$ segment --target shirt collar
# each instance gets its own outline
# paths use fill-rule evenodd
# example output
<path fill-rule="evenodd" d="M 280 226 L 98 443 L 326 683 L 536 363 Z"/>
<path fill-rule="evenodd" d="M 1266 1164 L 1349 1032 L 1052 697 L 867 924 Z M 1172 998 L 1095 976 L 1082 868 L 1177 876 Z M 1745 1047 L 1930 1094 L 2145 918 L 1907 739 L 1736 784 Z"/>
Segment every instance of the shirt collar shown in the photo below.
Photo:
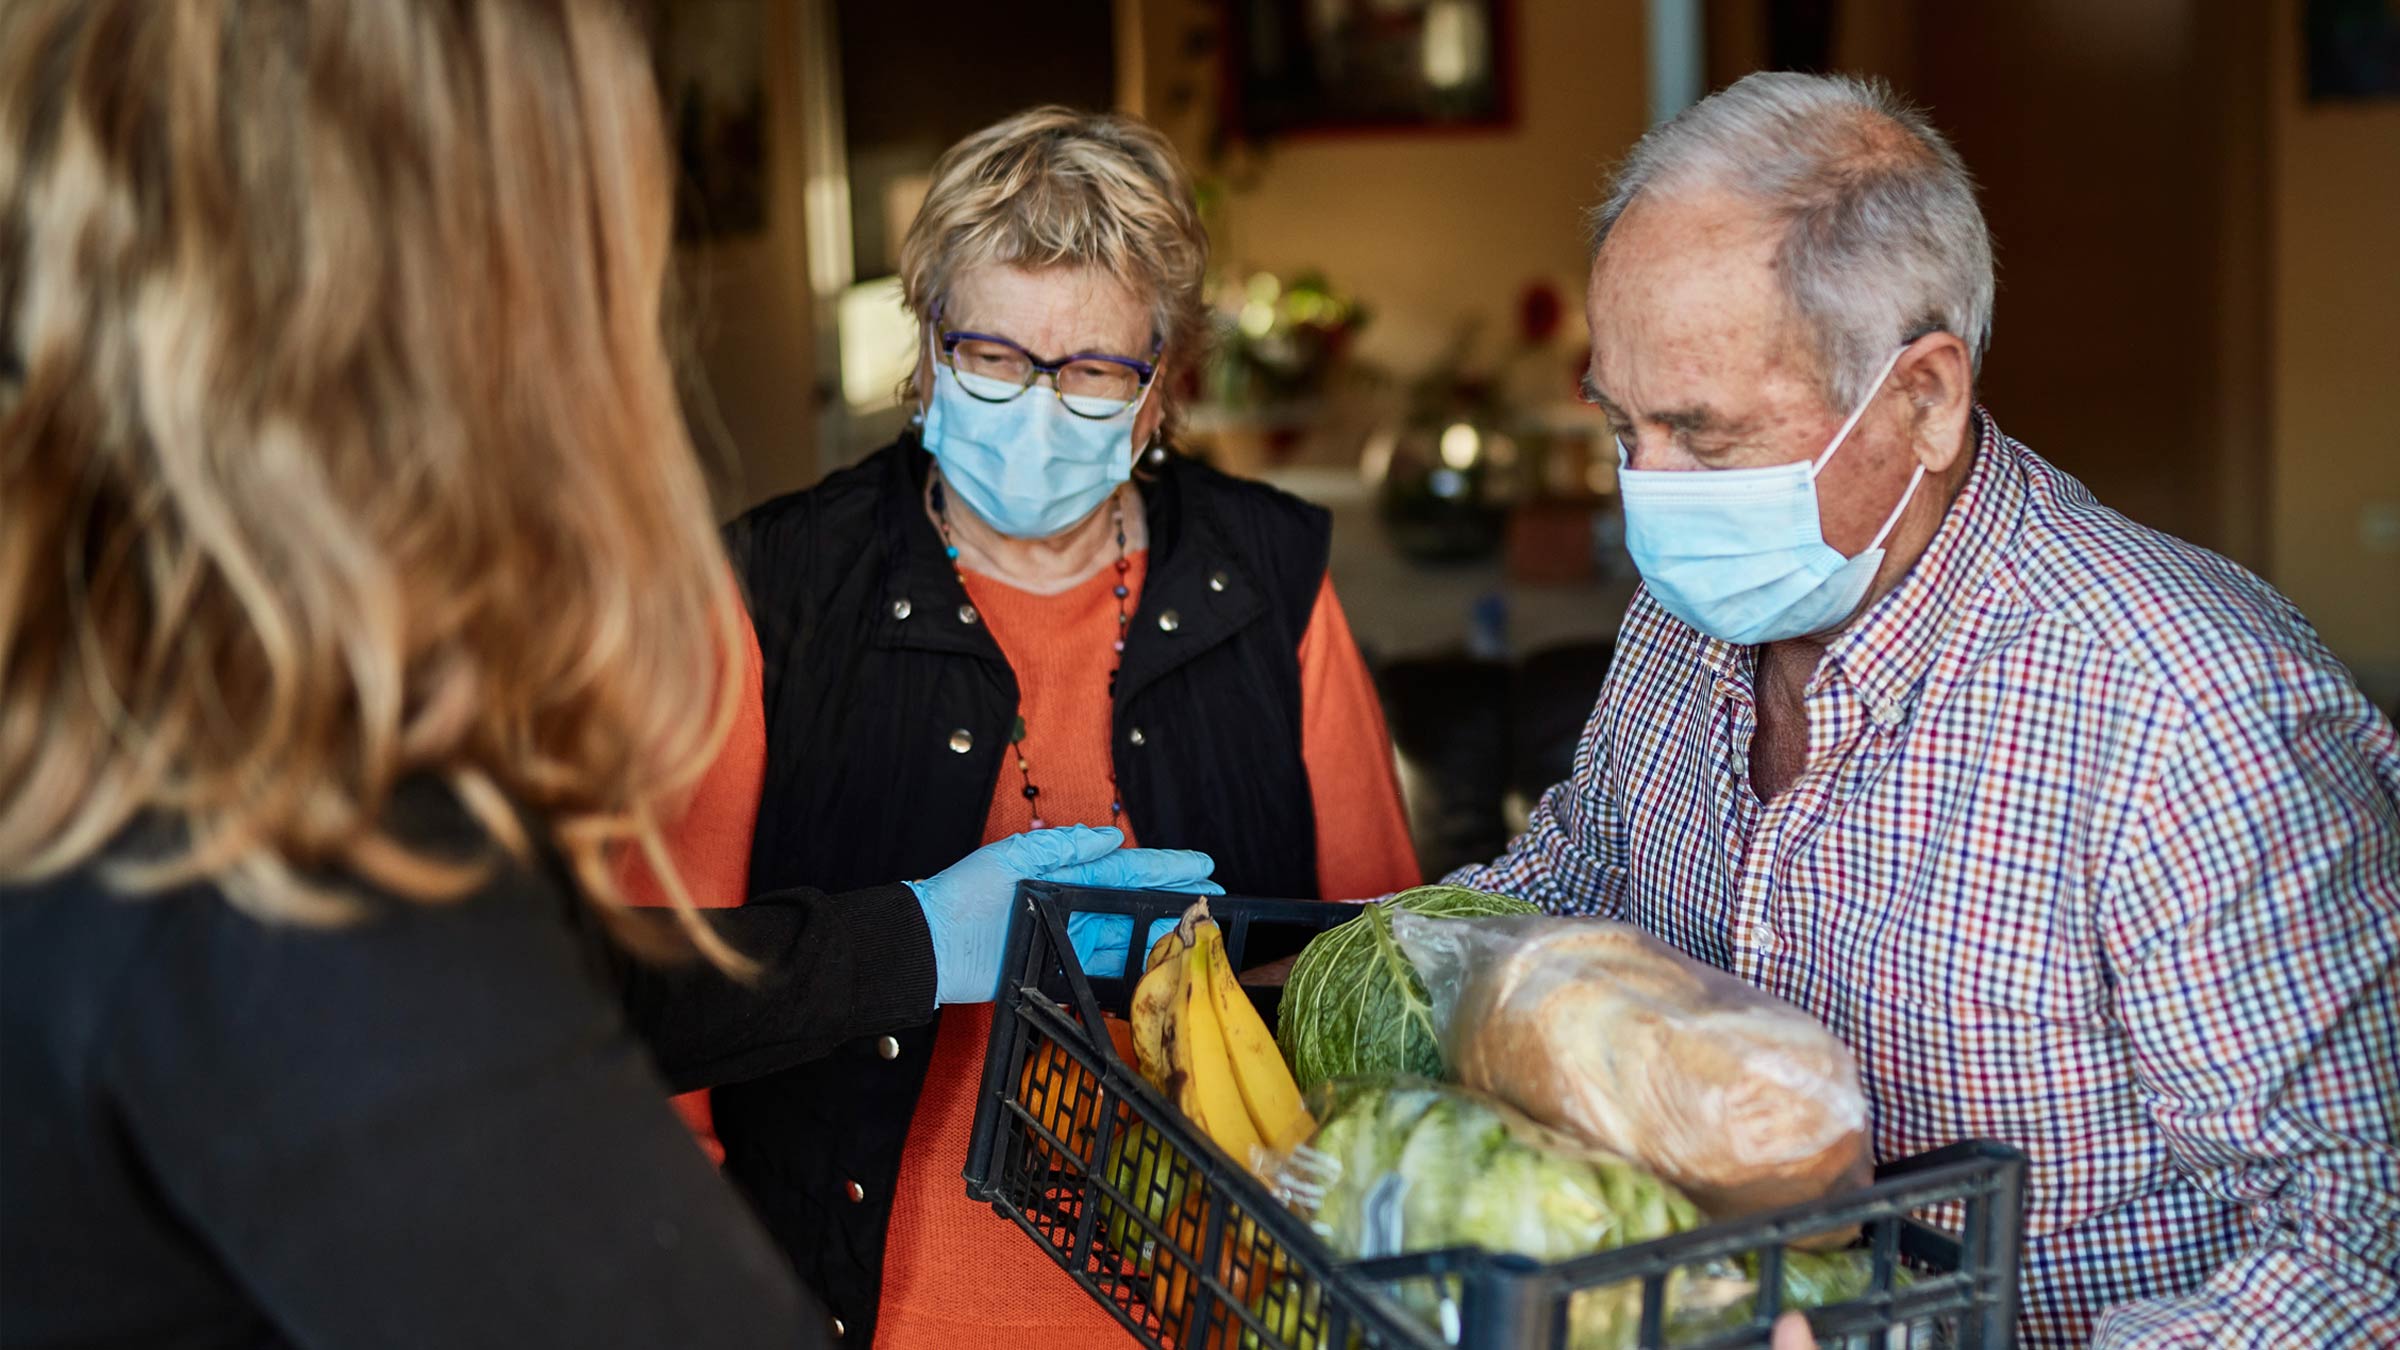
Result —
<path fill-rule="evenodd" d="M 2027 495 L 2023 467 L 1988 411 L 1977 405 L 1975 460 L 1963 489 L 1951 505 L 1929 547 L 1892 591 L 1870 606 L 1828 649 L 1827 657 L 1856 688 L 1877 724 L 1894 725 L 1904 720 L 1922 688 L 1949 627 L 1956 622 L 1973 588 L 1989 571 L 2007 540 L 2014 537 Z"/>
<path fill-rule="evenodd" d="M 1694 629 L 1688 629 L 1698 642 L 1700 663 L 1718 681 L 1747 680 L 1753 667 L 1755 649 L 1731 643 Z M 1671 620 L 1679 626 L 1683 626 L 1680 620 Z"/>

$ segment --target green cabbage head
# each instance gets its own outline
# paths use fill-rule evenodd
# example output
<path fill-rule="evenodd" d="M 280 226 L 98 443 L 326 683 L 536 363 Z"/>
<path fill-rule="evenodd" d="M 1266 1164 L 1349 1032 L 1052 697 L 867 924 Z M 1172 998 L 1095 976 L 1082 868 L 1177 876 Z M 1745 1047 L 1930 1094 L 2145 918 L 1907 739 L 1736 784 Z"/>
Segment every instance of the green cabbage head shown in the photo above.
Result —
<path fill-rule="evenodd" d="M 1422 981 L 1393 938 L 1388 910 L 1395 906 L 1417 913 L 1452 918 L 1531 914 L 1537 907 L 1512 897 L 1455 886 L 1429 885 L 1403 892 L 1313 939 L 1295 962 L 1280 1003 L 1277 1041 L 1302 1091 L 1328 1079 L 1408 1074 L 1433 1080 L 1445 1076 L 1430 997 Z"/>

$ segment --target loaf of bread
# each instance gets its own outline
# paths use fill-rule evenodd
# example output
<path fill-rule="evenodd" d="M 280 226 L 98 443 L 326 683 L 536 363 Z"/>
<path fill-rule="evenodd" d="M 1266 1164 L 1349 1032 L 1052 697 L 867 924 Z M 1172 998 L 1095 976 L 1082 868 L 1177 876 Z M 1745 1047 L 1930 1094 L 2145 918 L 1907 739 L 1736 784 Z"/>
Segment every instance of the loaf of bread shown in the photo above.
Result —
<path fill-rule="evenodd" d="M 1808 1200 L 1866 1181 L 1872 1171 L 1866 1108 L 1853 1056 L 1815 1017 L 1626 925 L 1596 920 L 1541 918 L 1450 920 L 1398 915 L 1393 931 L 1432 992 L 1450 1069 L 1464 1085 L 1500 1097 L 1535 1119 L 1645 1164 L 1719 1219 Z"/>

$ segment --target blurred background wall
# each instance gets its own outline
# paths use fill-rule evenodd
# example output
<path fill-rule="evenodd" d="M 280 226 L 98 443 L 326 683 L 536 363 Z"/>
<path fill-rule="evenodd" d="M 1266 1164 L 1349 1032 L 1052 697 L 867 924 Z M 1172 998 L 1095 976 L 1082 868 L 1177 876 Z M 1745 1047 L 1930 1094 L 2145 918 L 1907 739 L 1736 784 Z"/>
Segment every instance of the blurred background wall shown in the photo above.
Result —
<path fill-rule="evenodd" d="M 712 232 L 692 223 L 693 203 L 679 201 L 680 246 L 670 305 L 670 333 L 684 369 L 684 400 L 698 448 L 727 511 L 806 485 L 818 477 L 815 449 L 818 302 L 811 282 L 807 224 L 812 105 L 805 93 L 814 37 L 803 25 L 808 17 L 797 0 L 668 0 L 676 7 L 654 14 L 669 123 L 687 141 L 691 90 L 679 88 L 677 58 L 688 50 L 695 64 L 727 64 L 746 81 L 754 78 L 760 107 L 740 111 L 757 122 L 739 169 L 757 175 L 765 208 L 752 228 Z"/>
<path fill-rule="evenodd" d="M 2303 35 L 2316 0 L 1820 0 L 1519 0 L 1479 7 L 1505 113 L 1456 125 L 1254 133 L 1241 126 L 1229 75 L 1269 0 L 1067 0 L 1043 7 L 818 0 L 672 0 L 664 26 L 754 34 L 761 222 L 688 240 L 683 259 L 693 418 L 728 511 L 804 484 L 889 437 L 900 417 L 876 382 L 909 332 L 872 318 L 891 304 L 876 288 L 924 170 L 944 143 L 1010 108 L 1050 99 L 1143 112 L 1173 135 L 1202 181 L 1232 345 L 1267 364 L 1198 390 L 1197 437 L 1228 463 L 1332 501 L 1340 521 L 1336 571 L 1368 643 L 1393 651 L 1431 644 L 1503 642 L 1604 637 L 1629 585 L 1607 560 L 1607 474 L 1556 447 L 1575 427 L 1566 384 L 1581 344 L 1582 210 L 1650 115 L 1652 21 L 1678 10 L 1699 22 L 1705 88 L 1772 66 L 1879 74 L 1928 107 L 1980 177 L 2002 264 L 1998 324 L 1983 393 L 2004 427 L 2089 483 L 2105 503 L 2255 567 L 2294 598 L 2386 707 L 2400 700 L 2400 97 L 2311 97 Z M 1390 522 L 1410 424 L 1466 423 L 1544 470 L 1498 463 L 1467 489 L 1499 502 L 1486 558 L 1413 558 Z M 1337 339 L 1301 394 L 1271 387 L 1292 297 L 1311 290 Z M 1283 13 L 1425 10 L 1454 0 L 1292 0 Z M 1255 343 L 1242 325 L 1277 293 Z"/>
<path fill-rule="evenodd" d="M 2264 573 L 2288 593 L 2388 708 L 2400 705 L 2400 101 L 2313 103 L 2303 100 L 2293 0 L 2284 0 L 2265 47 L 2274 94 L 2269 134 L 2272 188 L 2270 302 L 2266 341 L 2272 375 L 2267 477 L 2260 487 L 2269 521 Z"/>
<path fill-rule="evenodd" d="M 1228 153 L 1213 148 L 1223 129 L 1215 100 L 1220 50 L 1193 37 L 1212 28 L 1217 5 L 1210 0 L 1154 0 L 1149 27 L 1151 112 L 1195 164 L 1221 155 L 1229 181 L 1214 243 L 1224 262 L 1242 272 L 1321 270 L 1376 311 L 1361 335 L 1360 356 L 1408 371 L 1431 364 L 1471 325 L 1488 339 L 1509 326 L 1520 290 L 1535 280 L 1554 284 L 1578 313 L 1587 260 L 1579 217 L 1597 198 L 1608 164 L 1646 128 L 1645 52 L 1639 0 L 1517 0 L 1510 8 L 1514 91 L 1512 123 L 1503 127 L 1310 134 Z"/>

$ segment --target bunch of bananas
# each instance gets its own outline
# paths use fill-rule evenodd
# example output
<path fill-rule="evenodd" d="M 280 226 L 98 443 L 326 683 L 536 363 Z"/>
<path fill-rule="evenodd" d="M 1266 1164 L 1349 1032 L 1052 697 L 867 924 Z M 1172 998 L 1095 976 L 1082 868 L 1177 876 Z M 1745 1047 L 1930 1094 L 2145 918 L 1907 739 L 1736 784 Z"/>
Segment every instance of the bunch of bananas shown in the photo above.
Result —
<path fill-rule="evenodd" d="M 1252 1170 L 1308 1139 L 1316 1127 L 1266 1025 L 1236 978 L 1219 929 L 1202 900 L 1153 946 L 1130 1008 L 1132 1058 L 1141 1072 L 1213 1142 Z M 1210 1188 L 1167 1140 L 1139 1119 L 1122 1118 L 1109 1147 L 1104 1174 L 1164 1234 L 1161 1242 L 1111 1198 L 1101 1199 L 1102 1234 L 1109 1247 L 1124 1255 L 1146 1283 L 1145 1301 L 1174 1341 L 1207 1350 L 1252 1350 L 1259 1342 L 1238 1321 L 1223 1321 L 1205 1331 L 1191 1324 L 1200 1271 L 1190 1262 L 1202 1252 Z M 1284 1256 L 1246 1215 L 1228 1227 L 1213 1272 L 1223 1288 L 1281 1333 L 1285 1320 L 1297 1321 L 1300 1290 L 1290 1285 Z M 1285 1344 L 1304 1343 L 1293 1333 Z"/>
<path fill-rule="evenodd" d="M 1130 1014 L 1138 1068 L 1207 1135 L 1238 1162 L 1256 1171 L 1262 1157 L 1280 1156 L 1306 1140 L 1316 1127 L 1270 1031 L 1237 980 L 1205 898 L 1188 909 L 1179 923 L 1150 949 L 1144 977 L 1133 995 Z"/>

